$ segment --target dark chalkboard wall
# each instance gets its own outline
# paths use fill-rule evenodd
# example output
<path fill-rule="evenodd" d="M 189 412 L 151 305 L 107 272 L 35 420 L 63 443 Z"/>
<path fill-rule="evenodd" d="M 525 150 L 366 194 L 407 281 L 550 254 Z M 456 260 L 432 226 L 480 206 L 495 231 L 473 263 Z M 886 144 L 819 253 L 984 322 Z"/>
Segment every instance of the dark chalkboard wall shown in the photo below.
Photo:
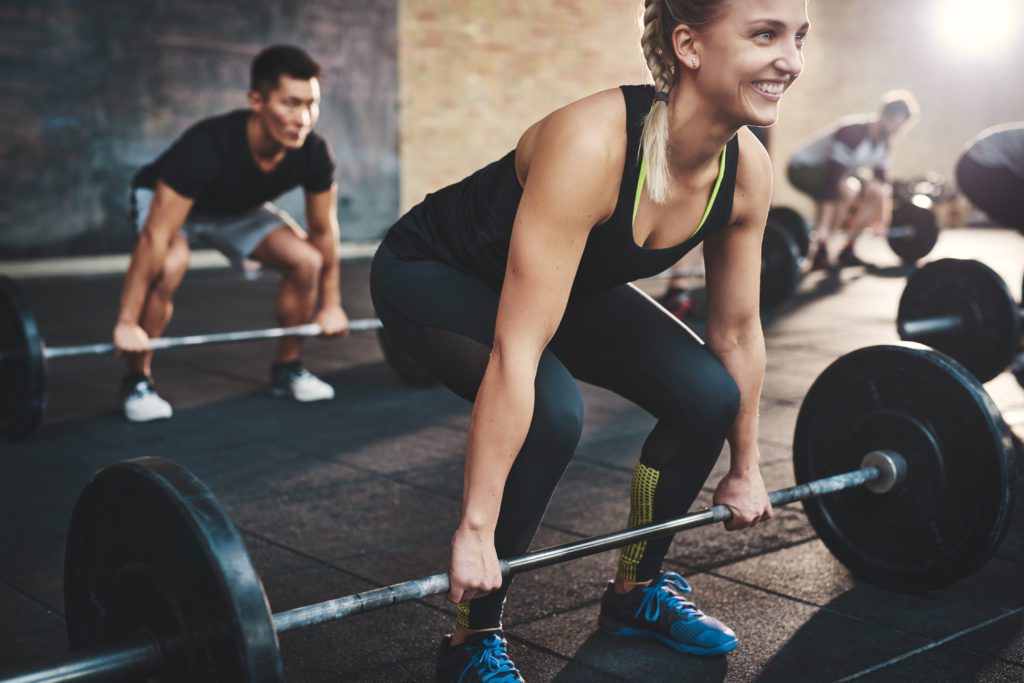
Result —
<path fill-rule="evenodd" d="M 268 44 L 291 43 L 304 47 L 322 64 L 322 114 L 316 130 L 330 141 L 337 158 L 342 240 L 377 238 L 397 216 L 398 204 L 397 109 L 397 0 L 0 0 L 0 259 L 120 252 L 131 248 L 127 217 L 127 194 L 131 176 L 199 118 L 245 106 L 251 57 Z M 295 191 L 278 203 L 304 222 L 302 195 Z"/>

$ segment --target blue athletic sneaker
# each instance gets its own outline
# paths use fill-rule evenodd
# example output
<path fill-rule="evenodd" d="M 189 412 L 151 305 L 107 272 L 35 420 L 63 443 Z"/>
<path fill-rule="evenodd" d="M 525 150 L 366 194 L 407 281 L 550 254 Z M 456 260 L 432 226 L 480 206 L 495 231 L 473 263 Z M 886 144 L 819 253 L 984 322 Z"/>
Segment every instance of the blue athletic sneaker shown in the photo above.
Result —
<path fill-rule="evenodd" d="M 486 631 L 470 635 L 462 645 L 452 647 L 450 635 L 443 638 L 438 656 L 436 679 L 436 683 L 523 683 L 524 679 L 507 654 L 507 644 L 502 631 Z"/>
<path fill-rule="evenodd" d="M 649 586 L 638 586 L 625 595 L 616 594 L 610 581 L 602 598 L 599 625 L 603 631 L 620 636 L 654 638 L 677 651 L 700 656 L 723 654 L 734 649 L 739 643 L 733 631 L 716 619 L 705 615 L 683 596 L 693 591 L 681 576 L 673 572 L 662 572 L 659 578 Z"/>

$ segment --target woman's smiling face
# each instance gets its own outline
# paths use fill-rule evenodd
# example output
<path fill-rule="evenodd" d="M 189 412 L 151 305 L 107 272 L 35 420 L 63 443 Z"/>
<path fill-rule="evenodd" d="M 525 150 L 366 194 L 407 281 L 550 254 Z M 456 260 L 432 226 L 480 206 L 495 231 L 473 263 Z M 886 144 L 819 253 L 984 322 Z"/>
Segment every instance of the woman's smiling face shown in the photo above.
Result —
<path fill-rule="evenodd" d="M 704 95 L 727 119 L 738 127 L 743 125 L 766 126 L 774 124 L 778 115 L 778 104 L 783 93 L 801 73 L 804 63 L 802 47 L 809 25 L 805 0 L 736 0 L 731 2 L 717 21 L 694 35 L 692 47 L 700 63 L 696 78 Z"/>

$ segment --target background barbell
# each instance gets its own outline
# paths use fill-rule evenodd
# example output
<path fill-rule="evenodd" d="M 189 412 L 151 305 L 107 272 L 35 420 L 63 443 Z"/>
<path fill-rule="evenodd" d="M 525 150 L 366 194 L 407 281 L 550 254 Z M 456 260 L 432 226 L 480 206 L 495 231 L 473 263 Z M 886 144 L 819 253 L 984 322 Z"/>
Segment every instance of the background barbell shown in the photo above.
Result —
<path fill-rule="evenodd" d="M 1019 353 L 1022 339 L 1022 308 L 1014 299 L 1005 281 L 993 270 L 979 261 L 946 258 L 929 263 L 910 275 L 900 299 L 897 316 L 897 330 L 901 339 L 921 342 L 943 351 L 957 360 L 983 382 L 991 380 L 1012 364 Z"/>
<path fill-rule="evenodd" d="M 14 280 L 0 275 L 0 434 L 9 438 L 25 438 L 34 433 L 42 419 L 47 401 L 46 377 L 48 360 L 77 357 L 114 354 L 116 350 L 112 342 L 48 348 L 40 333 L 34 313 Z M 150 349 L 155 350 L 272 339 L 288 336 L 314 337 L 323 334 L 319 325 L 313 323 L 296 326 L 158 338 L 150 340 Z M 386 361 L 403 380 L 411 384 L 426 385 L 436 381 L 432 372 L 422 366 L 399 346 L 382 327 L 378 318 L 351 319 L 349 329 L 354 332 L 377 330 L 381 348 Z"/>

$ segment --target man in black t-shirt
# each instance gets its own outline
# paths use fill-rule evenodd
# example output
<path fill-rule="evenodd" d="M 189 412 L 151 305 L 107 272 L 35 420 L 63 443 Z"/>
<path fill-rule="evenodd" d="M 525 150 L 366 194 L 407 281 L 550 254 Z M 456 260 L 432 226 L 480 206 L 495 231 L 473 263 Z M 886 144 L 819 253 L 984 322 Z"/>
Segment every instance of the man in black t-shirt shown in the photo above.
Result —
<path fill-rule="evenodd" d="M 329 336 L 347 333 L 349 321 L 341 305 L 338 253 L 337 191 L 332 153 L 327 142 L 313 131 L 319 112 L 319 65 L 298 47 L 274 46 L 263 51 L 253 60 L 248 109 L 204 119 L 187 130 L 164 154 L 135 174 L 132 190 L 132 213 L 140 235 L 126 275 L 117 322 L 113 331 L 114 345 L 127 359 L 127 373 L 122 384 L 123 408 L 128 420 L 145 421 L 172 416 L 171 406 L 156 393 L 152 379 L 149 340 L 160 335 L 172 316 L 174 295 L 188 267 L 190 244 L 218 248 L 236 267 L 251 276 L 265 266 L 282 273 L 276 304 L 278 322 L 282 327 L 316 321 Z M 307 401 L 333 398 L 333 388 L 304 369 L 300 361 L 301 337 L 281 338 L 271 370 L 271 393 Z M 270 201 L 300 184 L 305 191 L 308 234 L 287 214 Z"/>

